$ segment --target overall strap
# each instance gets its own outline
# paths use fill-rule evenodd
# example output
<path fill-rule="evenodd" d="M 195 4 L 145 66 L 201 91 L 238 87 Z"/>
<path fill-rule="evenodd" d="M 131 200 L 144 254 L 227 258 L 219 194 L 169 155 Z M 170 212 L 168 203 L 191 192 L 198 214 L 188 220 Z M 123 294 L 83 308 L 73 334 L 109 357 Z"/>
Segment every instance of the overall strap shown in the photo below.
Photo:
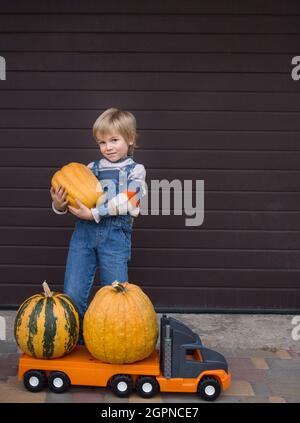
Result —
<path fill-rule="evenodd" d="M 120 168 L 119 175 L 119 191 L 121 192 L 125 189 L 127 189 L 128 182 L 128 178 L 129 174 L 136 165 L 135 163 L 132 163 L 128 165 L 121 169 Z"/>
<path fill-rule="evenodd" d="M 137 163 L 132 163 L 128 165 L 124 168 L 128 174 L 135 168 L 136 164 Z"/>
<path fill-rule="evenodd" d="M 98 160 L 94 162 L 92 169 L 91 169 L 94 174 L 98 179 L 99 175 L 99 164 L 100 160 Z"/>

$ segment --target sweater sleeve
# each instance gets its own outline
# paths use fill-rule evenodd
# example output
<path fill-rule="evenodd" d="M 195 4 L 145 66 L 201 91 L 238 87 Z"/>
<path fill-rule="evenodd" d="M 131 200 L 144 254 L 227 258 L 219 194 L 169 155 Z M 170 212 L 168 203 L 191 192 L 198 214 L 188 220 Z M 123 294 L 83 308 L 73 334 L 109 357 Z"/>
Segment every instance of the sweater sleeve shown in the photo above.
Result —
<path fill-rule="evenodd" d="M 55 213 L 60 215 L 67 214 L 68 210 L 67 207 L 65 210 L 61 211 L 57 210 L 55 207 L 53 201 L 52 203 L 52 208 Z"/>
<path fill-rule="evenodd" d="M 146 185 L 145 181 L 146 173 L 144 166 L 138 163 L 128 175 L 127 180 L 127 186 L 125 190 L 109 199 L 107 193 L 104 203 L 90 210 L 92 213 L 96 222 L 100 221 L 101 217 L 108 216 L 124 215 L 129 214 L 135 217 L 140 213 L 140 200 L 146 193 Z"/>

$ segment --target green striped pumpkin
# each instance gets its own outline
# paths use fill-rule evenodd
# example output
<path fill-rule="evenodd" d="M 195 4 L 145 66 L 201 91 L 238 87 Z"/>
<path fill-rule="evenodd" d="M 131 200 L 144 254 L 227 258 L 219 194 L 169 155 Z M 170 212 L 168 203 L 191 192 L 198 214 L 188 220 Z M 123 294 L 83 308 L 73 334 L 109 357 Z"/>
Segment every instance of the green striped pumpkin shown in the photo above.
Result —
<path fill-rule="evenodd" d="M 36 358 L 52 359 L 60 357 L 71 352 L 78 342 L 79 334 L 79 315 L 76 307 L 69 297 L 63 294 L 51 292 L 45 280 L 43 284 L 44 292 L 33 296 L 27 299 L 20 307 L 17 313 L 15 321 L 14 332 L 16 341 L 20 349 L 25 353 Z"/>

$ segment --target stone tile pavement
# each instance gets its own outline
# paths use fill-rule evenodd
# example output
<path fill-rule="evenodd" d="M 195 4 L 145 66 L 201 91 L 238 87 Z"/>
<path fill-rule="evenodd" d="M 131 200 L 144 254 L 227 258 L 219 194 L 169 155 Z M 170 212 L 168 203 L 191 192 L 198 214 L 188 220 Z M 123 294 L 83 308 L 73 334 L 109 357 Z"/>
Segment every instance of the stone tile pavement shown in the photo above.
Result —
<path fill-rule="evenodd" d="M 232 376 L 232 386 L 215 401 L 221 403 L 300 403 L 300 341 L 293 340 L 291 333 L 293 327 L 291 323 L 293 316 L 281 315 L 235 315 L 173 314 L 169 314 L 189 325 L 201 337 L 203 344 L 220 352 L 226 357 Z M 11 311 L 0 311 L 0 315 L 6 319 L 6 340 L 0 340 L 0 403 L 131 403 L 150 402 L 173 403 L 199 403 L 203 401 L 195 394 L 160 393 L 152 399 L 144 400 L 134 393 L 128 398 L 122 399 L 115 396 L 109 389 L 89 387 L 71 387 L 68 392 L 61 394 L 54 394 L 47 389 L 38 393 L 29 393 L 17 378 L 18 360 L 20 353 L 14 340 L 12 330 L 15 312 Z"/>

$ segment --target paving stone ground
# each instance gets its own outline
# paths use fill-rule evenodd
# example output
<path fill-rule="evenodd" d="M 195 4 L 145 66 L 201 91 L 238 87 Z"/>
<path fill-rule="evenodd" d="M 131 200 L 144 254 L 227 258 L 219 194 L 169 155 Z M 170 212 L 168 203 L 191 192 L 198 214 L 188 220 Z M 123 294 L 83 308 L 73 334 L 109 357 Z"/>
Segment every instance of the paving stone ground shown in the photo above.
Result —
<path fill-rule="evenodd" d="M 279 315 L 272 316 L 252 315 L 182 315 L 169 314 L 189 325 L 201 337 L 203 344 L 220 352 L 226 357 L 232 376 L 232 386 L 215 401 L 221 403 L 300 403 L 300 341 L 293 340 L 291 336 L 292 325 L 291 320 L 293 316 Z M 54 394 L 47 389 L 38 393 L 29 393 L 17 378 L 18 362 L 20 353 L 14 340 L 12 330 L 15 311 L 0 311 L 0 315 L 5 317 L 7 321 L 7 335 L 5 340 L 0 340 L 0 403 L 138 403 L 142 402 L 171 403 L 199 403 L 203 402 L 196 394 L 160 393 L 150 400 L 144 400 L 134 393 L 128 398 L 121 399 L 115 396 L 109 389 L 103 388 L 72 386 L 68 392 L 61 394 Z M 264 332 L 267 338 L 264 343 Z"/>

